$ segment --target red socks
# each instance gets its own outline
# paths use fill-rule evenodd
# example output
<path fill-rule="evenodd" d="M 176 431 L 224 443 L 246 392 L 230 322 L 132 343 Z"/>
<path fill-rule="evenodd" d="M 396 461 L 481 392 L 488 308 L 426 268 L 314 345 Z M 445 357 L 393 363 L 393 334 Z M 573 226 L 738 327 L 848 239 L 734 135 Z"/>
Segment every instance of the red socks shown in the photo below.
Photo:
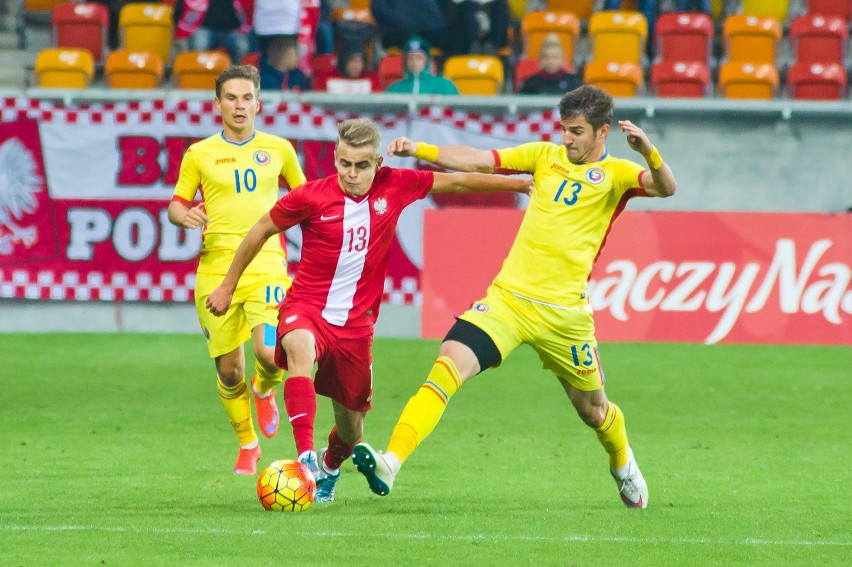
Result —
<path fill-rule="evenodd" d="M 313 442 L 314 424 L 316 412 L 316 394 L 313 382 L 309 377 L 294 376 L 287 379 L 284 383 L 283 391 L 285 406 L 293 432 L 296 448 L 296 454 L 300 455 L 305 451 L 314 450 Z"/>
<path fill-rule="evenodd" d="M 350 445 L 341 440 L 337 433 L 336 427 L 334 427 L 328 437 L 328 448 L 325 454 L 324 463 L 327 469 L 332 470 L 338 469 L 347 459 L 351 457 L 354 445 Z"/>

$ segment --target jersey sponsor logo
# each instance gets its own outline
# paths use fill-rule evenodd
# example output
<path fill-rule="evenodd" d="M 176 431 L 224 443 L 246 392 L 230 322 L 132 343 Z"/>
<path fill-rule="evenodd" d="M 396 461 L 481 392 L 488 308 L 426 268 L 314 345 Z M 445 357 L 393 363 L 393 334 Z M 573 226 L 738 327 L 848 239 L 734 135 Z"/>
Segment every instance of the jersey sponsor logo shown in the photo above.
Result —
<path fill-rule="evenodd" d="M 328 215 L 322 214 L 320 218 L 321 221 L 326 221 L 333 220 L 339 217 L 341 215 Z"/>
<path fill-rule="evenodd" d="M 237 161 L 235 157 L 231 157 L 227 158 L 215 159 L 215 165 L 224 164 L 234 163 Z"/>
<path fill-rule="evenodd" d="M 595 185 L 596 185 L 602 182 L 605 178 L 605 174 L 603 170 L 599 168 L 595 167 L 589 169 L 586 173 L 586 180 Z"/>
<path fill-rule="evenodd" d="M 253 158 L 256 163 L 263 166 L 269 164 L 271 160 L 269 153 L 263 150 L 259 150 L 254 153 Z"/>
<path fill-rule="evenodd" d="M 373 203 L 373 207 L 377 215 L 382 215 L 386 213 L 388 205 L 385 197 L 377 198 Z"/>
<path fill-rule="evenodd" d="M 475 303 L 472 308 L 476 311 L 484 313 L 488 311 L 489 309 L 489 305 L 484 303 L 479 302 L 481 303 Z"/>

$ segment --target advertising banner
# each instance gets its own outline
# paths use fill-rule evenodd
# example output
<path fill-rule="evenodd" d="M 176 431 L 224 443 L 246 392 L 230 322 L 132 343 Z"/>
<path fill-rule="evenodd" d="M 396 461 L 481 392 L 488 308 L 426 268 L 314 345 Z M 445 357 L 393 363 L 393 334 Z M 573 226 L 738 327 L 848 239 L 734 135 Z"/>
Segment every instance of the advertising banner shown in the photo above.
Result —
<path fill-rule="evenodd" d="M 640 212 L 625 211 L 617 220 L 595 265 L 588 286 L 590 304 L 594 310 L 598 340 L 627 341 L 766 343 L 852 345 L 852 288 L 852 218 L 848 215 L 774 213 Z M 511 245 L 524 212 L 516 210 L 460 209 L 426 211 L 424 222 L 422 336 L 432 338 L 443 337 L 457 315 L 483 297 Z"/>

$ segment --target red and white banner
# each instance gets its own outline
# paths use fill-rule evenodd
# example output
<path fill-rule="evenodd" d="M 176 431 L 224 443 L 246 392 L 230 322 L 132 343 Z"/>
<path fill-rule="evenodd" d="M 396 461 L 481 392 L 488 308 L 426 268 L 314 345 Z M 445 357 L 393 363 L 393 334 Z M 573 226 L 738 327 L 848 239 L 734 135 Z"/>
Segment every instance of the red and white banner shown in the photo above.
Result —
<path fill-rule="evenodd" d="M 609 341 L 638 341 L 764 343 L 852 345 L 852 289 L 852 218 L 849 214 L 833 215 L 778 213 L 626 212 L 619 217 L 593 270 L 589 285 L 589 298 L 595 313 L 598 339 Z M 442 338 L 453 322 L 453 316 L 484 296 L 486 288 L 496 274 L 512 242 L 523 213 L 515 210 L 458 209 L 427 211 L 424 222 L 422 336 L 432 338 Z"/>
<path fill-rule="evenodd" d="M 166 212 L 179 171 L 180 161 L 188 145 L 221 129 L 221 122 L 211 102 L 164 101 L 160 100 L 66 105 L 52 101 L 8 98 L 0 100 L 0 297 L 38 299 L 77 300 L 185 301 L 193 299 L 194 275 L 201 244 L 200 232 L 177 229 L 168 222 Z M 308 179 L 334 174 L 333 153 L 337 122 L 356 115 L 348 112 L 337 112 L 301 104 L 281 104 L 264 108 L 258 119 L 259 128 L 292 140 L 302 160 Z M 394 246 L 386 282 L 385 302 L 400 304 L 419 303 L 419 266 L 411 261 L 398 241 Z M 379 124 L 387 140 L 406 133 L 406 115 L 368 116 Z M 298 229 L 287 232 L 288 253 L 294 267 L 300 257 L 300 235 Z"/>

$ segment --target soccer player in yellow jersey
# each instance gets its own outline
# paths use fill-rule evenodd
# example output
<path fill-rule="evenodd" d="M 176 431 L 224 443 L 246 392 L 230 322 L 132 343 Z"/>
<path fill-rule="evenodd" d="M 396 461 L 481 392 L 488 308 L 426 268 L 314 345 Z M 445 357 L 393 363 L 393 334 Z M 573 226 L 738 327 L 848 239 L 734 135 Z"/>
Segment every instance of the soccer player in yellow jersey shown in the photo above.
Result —
<path fill-rule="evenodd" d="M 458 318 L 441 345 L 439 356 L 423 385 L 406 405 L 394 429 L 387 450 L 382 454 L 365 443 L 357 444 L 352 453 L 356 467 L 366 477 L 373 493 L 388 495 L 402 464 L 438 423 L 451 396 L 471 377 L 498 364 L 524 342 L 536 350 L 545 368 L 554 372 L 582 420 L 595 431 L 609 458 L 610 469 L 626 506 L 644 509 L 648 503 L 648 489 L 628 443 L 622 410 L 607 399 L 594 331 L 593 317 L 584 288 L 610 227 L 631 196 L 668 197 L 675 193 L 676 183 L 672 172 L 644 131 L 629 121 L 618 121 L 630 147 L 644 157 L 647 167 L 609 155 L 605 143 L 612 126 L 613 99 L 599 87 L 583 86 L 564 95 L 559 104 L 563 143 L 536 142 L 491 152 L 466 146 L 434 146 L 400 137 L 389 145 L 388 154 L 414 156 L 450 169 L 486 172 L 532 172 L 535 188 L 511 250 L 486 295 Z"/>
<path fill-rule="evenodd" d="M 219 395 L 238 438 L 240 449 L 234 472 L 238 474 L 254 474 L 261 453 L 252 419 L 249 387 L 253 392 L 260 429 L 265 436 L 272 437 L 277 433 L 279 418 L 273 388 L 282 382 L 283 372 L 273 362 L 278 313 L 277 309 L 291 283 L 287 273 L 286 255 L 278 236 L 269 239 L 246 270 L 227 313 L 222 317 L 215 317 L 204 307 L 207 297 L 221 282 L 228 270 L 238 246 L 250 228 L 273 207 L 279 196 L 279 177 L 283 177 L 290 189 L 302 185 L 305 178 L 293 146 L 287 140 L 255 130 L 254 123 L 259 107 L 259 74 L 253 66 L 230 66 L 217 77 L 215 105 L 222 117 L 223 131 L 190 146 L 182 161 L 178 180 L 168 211 L 169 221 L 188 230 L 203 227 L 203 245 L 197 271 L 195 299 L 199 320 L 217 370 Z M 255 357 L 255 374 L 250 386 L 245 382 L 245 357 L 242 345 L 252 338 Z M 193 202 L 200 189 L 202 203 L 194 206 Z"/>

